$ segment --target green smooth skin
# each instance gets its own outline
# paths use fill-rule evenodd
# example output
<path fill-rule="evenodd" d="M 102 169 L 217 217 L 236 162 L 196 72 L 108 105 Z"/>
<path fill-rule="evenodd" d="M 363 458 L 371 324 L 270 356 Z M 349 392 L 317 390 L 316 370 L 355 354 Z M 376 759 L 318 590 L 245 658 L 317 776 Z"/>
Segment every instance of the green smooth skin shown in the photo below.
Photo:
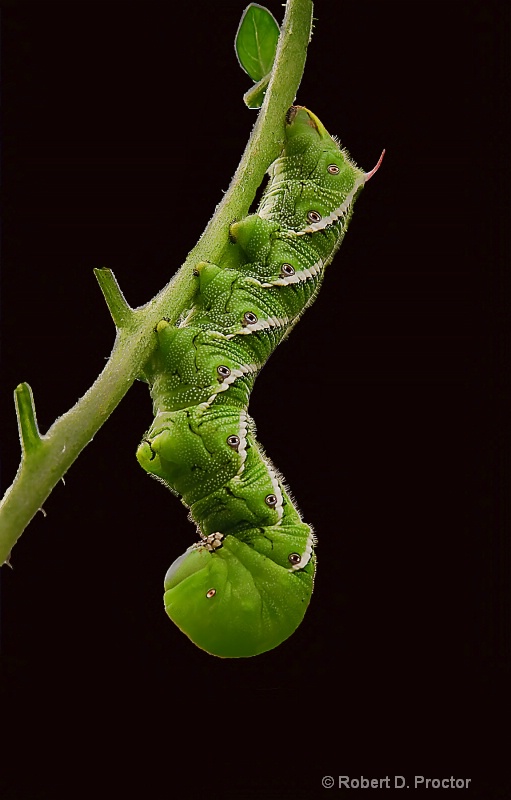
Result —
<path fill-rule="evenodd" d="M 268 170 L 269 180 L 256 213 L 231 224 L 229 246 L 221 263 L 200 262 L 196 267 L 197 290 L 194 303 L 176 327 L 163 320 L 157 326 L 158 347 L 143 372 L 150 385 L 156 419 L 136 452 L 140 464 L 181 496 L 202 539 L 173 563 L 165 579 L 165 609 L 173 621 L 201 648 L 220 657 L 248 657 L 270 650 L 289 637 L 301 622 L 311 596 L 315 567 L 315 538 L 286 491 L 282 479 L 256 441 L 254 426 L 247 414 L 250 393 L 259 370 L 317 295 L 325 271 L 344 237 L 356 200 L 366 177 L 313 114 L 303 107 L 292 107 L 286 118 L 286 142 L 283 152 Z M 232 435 L 240 438 L 232 447 Z"/>
<path fill-rule="evenodd" d="M 311 561 L 305 570 L 293 572 L 281 567 L 234 537 L 229 535 L 220 549 L 212 553 L 205 550 L 189 550 L 172 565 L 166 575 L 164 602 L 166 612 L 179 628 L 197 645 L 211 654 L 225 658 L 253 656 L 271 650 L 291 635 L 302 621 L 312 593 L 314 565 Z"/>

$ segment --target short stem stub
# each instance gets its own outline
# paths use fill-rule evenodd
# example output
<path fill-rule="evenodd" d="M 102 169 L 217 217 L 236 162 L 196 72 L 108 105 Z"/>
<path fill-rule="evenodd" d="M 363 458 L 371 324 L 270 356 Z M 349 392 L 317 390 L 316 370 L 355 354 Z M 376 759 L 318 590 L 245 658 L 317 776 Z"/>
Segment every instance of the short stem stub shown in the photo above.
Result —
<path fill-rule="evenodd" d="M 94 274 L 99 284 L 113 320 L 117 328 L 120 329 L 127 327 L 133 316 L 133 311 L 127 302 L 111 269 L 105 268 L 94 268 Z"/>
<path fill-rule="evenodd" d="M 33 394 L 30 386 L 26 383 L 20 383 L 15 390 L 14 395 L 23 459 L 25 460 L 38 451 L 42 445 L 42 440 L 37 423 Z"/>

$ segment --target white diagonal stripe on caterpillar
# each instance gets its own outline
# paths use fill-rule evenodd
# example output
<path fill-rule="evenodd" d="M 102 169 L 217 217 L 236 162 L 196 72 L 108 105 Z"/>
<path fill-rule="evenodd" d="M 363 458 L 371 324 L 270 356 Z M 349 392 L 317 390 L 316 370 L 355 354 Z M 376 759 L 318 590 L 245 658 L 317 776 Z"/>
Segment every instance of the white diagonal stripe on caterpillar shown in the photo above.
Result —
<path fill-rule="evenodd" d="M 261 367 L 256 364 L 250 364 L 248 365 L 244 365 L 237 369 L 232 369 L 229 375 L 216 387 L 214 389 L 207 401 L 199 404 L 199 407 L 204 408 L 209 407 L 216 397 L 217 394 L 227 390 L 232 383 L 238 378 L 244 375 L 257 372 Z"/>
<path fill-rule="evenodd" d="M 247 279 L 249 282 L 262 288 L 269 288 L 275 286 L 285 286 L 300 283 L 315 277 L 322 272 L 324 264 L 324 260 L 321 259 L 310 267 L 295 272 L 293 275 L 282 277 L 270 282 L 264 282 L 254 278 Z M 298 234 L 294 231 L 286 231 L 284 234 L 290 238 Z"/>
<path fill-rule="evenodd" d="M 300 561 L 296 564 L 291 565 L 288 571 L 295 571 L 304 568 L 308 563 L 312 557 L 313 547 L 315 545 L 316 539 L 312 530 L 312 528 L 307 539 L 304 552 L 301 556 Z"/>
<path fill-rule="evenodd" d="M 239 335 L 246 335 L 273 328 L 287 327 L 291 321 L 288 317 L 279 318 L 270 316 L 266 319 L 259 319 L 257 323 L 250 325 L 244 326 L 238 330 L 230 334 L 225 335 L 225 339 L 231 339 Z"/>
<path fill-rule="evenodd" d="M 264 457 L 264 461 L 267 468 L 269 477 L 272 485 L 273 491 L 277 499 L 277 502 L 274 508 L 278 515 L 278 520 L 277 525 L 281 524 L 283 516 L 283 496 L 279 481 L 278 474 L 266 457 Z"/>
<path fill-rule="evenodd" d="M 353 201 L 354 196 L 360 187 L 365 181 L 365 174 L 355 181 L 352 189 L 343 203 L 326 217 L 322 218 L 319 222 L 313 223 L 302 230 L 298 231 L 294 231 L 295 235 L 300 236 L 310 233 L 313 233 L 324 229 L 335 222 L 347 213 Z"/>
<path fill-rule="evenodd" d="M 241 458 L 241 463 L 237 475 L 241 475 L 244 470 L 247 456 L 247 445 L 248 423 L 248 414 L 243 410 L 240 414 L 239 437 L 240 442 L 238 448 L 238 452 Z"/>

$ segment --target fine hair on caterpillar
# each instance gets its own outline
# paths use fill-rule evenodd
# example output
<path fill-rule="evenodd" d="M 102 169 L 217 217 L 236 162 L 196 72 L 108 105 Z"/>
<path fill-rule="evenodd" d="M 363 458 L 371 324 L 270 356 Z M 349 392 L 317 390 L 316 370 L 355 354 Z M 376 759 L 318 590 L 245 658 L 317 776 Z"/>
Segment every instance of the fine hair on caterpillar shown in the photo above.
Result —
<path fill-rule="evenodd" d="M 268 170 L 269 179 L 256 212 L 230 225 L 228 248 L 219 263 L 201 262 L 194 269 L 197 290 L 192 308 L 174 326 L 164 319 L 156 326 L 157 347 L 143 371 L 153 399 L 155 419 L 138 448 L 137 457 L 142 467 L 180 496 L 199 532 L 199 540 L 171 565 L 165 579 L 165 609 L 172 620 L 198 646 L 219 657 L 248 657 L 273 649 L 292 634 L 302 620 L 312 595 L 315 567 L 315 537 L 311 527 L 304 522 L 279 473 L 259 445 L 247 408 L 255 379 L 274 349 L 286 337 L 305 309 L 316 298 L 326 267 L 330 264 L 346 232 L 358 194 L 380 166 L 383 155 L 369 174 L 360 169 L 310 110 L 294 105 L 287 112 L 284 150 Z"/>

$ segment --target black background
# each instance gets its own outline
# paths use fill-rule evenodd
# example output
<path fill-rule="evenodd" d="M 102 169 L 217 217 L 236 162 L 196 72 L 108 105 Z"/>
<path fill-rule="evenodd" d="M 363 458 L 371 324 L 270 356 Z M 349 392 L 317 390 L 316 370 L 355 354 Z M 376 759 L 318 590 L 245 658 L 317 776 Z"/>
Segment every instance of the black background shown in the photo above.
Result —
<path fill-rule="evenodd" d="M 250 402 L 260 439 L 319 536 L 317 582 L 310 608 L 297 634 L 273 652 L 248 660 L 219 661 L 197 649 L 165 618 L 161 587 L 166 568 L 194 539 L 185 508 L 139 468 L 133 453 L 152 416 L 147 387 L 137 383 L 53 493 L 12 552 L 13 570 L 2 569 L 2 726 L 11 746 L 1 752 L 5 799 L 115 795 L 129 788 L 138 797 L 334 797 L 340 789 L 321 789 L 322 775 L 472 777 L 472 788 L 459 795 L 481 798 L 509 798 L 508 738 L 497 725 L 509 726 L 510 608 L 510 519 L 509 10 L 502 2 L 345 1 L 315 4 L 315 28 L 297 101 L 311 108 L 367 171 L 386 147 L 384 163 L 359 200 L 348 236 L 327 275 L 319 300 L 264 369 Z M 78 400 L 100 371 L 113 345 L 113 327 L 91 269 L 112 267 L 131 306 L 142 305 L 165 284 L 194 245 L 230 181 L 256 116 L 241 101 L 251 81 L 238 67 L 231 44 L 245 3 L 103 2 L 3 3 L 3 166 L 1 476 L 4 489 L 14 477 L 20 453 L 11 390 L 24 379 L 33 387 L 41 431 Z M 280 22 L 282 4 L 267 2 Z"/>

